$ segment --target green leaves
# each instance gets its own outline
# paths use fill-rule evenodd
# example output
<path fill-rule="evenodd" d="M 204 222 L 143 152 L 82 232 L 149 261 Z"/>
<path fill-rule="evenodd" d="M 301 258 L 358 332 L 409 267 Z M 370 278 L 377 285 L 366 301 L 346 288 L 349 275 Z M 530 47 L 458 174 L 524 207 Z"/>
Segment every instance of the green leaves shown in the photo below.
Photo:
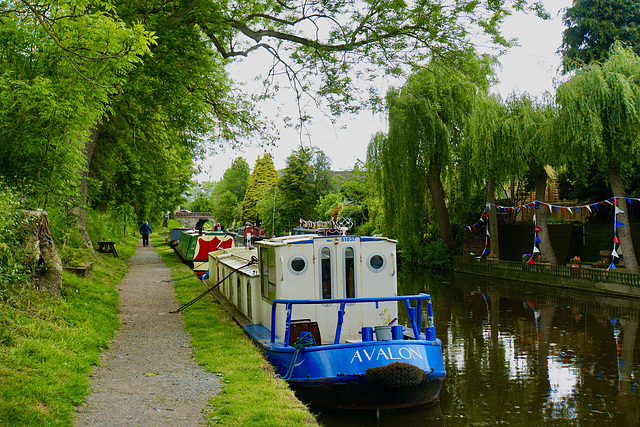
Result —
<path fill-rule="evenodd" d="M 284 198 L 283 216 L 289 228 L 296 226 L 300 218 L 307 220 L 317 218 L 318 214 L 315 209 L 317 201 L 320 197 L 332 192 L 335 188 L 331 172 L 331 162 L 321 150 L 301 147 L 287 158 L 287 165 L 279 182 L 278 187 Z"/>
<path fill-rule="evenodd" d="M 563 69 L 567 72 L 591 63 L 604 60 L 609 56 L 609 50 L 615 41 L 620 41 L 635 52 L 640 52 L 640 10 L 636 1 L 628 0 L 576 0 L 571 7 L 567 8 L 564 17 L 564 23 L 567 27 L 563 34 L 563 44 L 561 50 L 563 54 Z"/>
<path fill-rule="evenodd" d="M 260 115 L 253 98 L 239 91 L 225 68 L 233 57 L 249 55 L 256 49 L 265 49 L 274 57 L 273 67 L 265 71 L 270 78 L 284 72 L 300 105 L 300 122 L 309 117 L 302 107 L 305 93 L 336 114 L 380 103 L 380 79 L 387 75 L 402 76 L 434 58 L 465 50 L 470 47 L 469 28 L 479 26 L 498 43 L 508 44 L 499 38 L 499 24 L 514 6 L 521 9 L 529 2 L 497 0 L 449 1 L 319 1 L 301 4 L 277 0 L 232 2 L 204 0 L 168 2 L 132 0 L 50 1 L 13 1 L 0 3 L 0 53 L 0 174 L 18 182 L 31 182 L 36 203 L 42 207 L 53 204 L 64 206 L 79 199 L 77 190 L 85 174 L 90 174 L 89 203 L 107 209 L 126 203 L 140 218 L 171 209 L 180 199 L 193 172 L 193 159 L 203 155 L 207 149 L 239 144 L 254 138 L 273 143 L 278 135 Z M 450 105 L 432 105 L 407 100 L 408 114 L 421 115 L 431 107 L 446 113 L 414 129 L 445 135 L 456 128 L 442 124 L 458 120 Z M 320 156 L 313 160 L 313 197 L 331 192 L 326 163 Z M 466 87 L 452 85 L 443 90 L 434 85 L 427 89 L 443 99 L 462 100 Z M 247 200 L 244 218 L 256 218 L 255 200 Z M 236 189 L 221 190 L 226 201 L 242 200 Z M 465 68 L 466 74 L 477 74 L 478 69 Z M 281 82 L 276 81 L 269 89 L 276 90 Z M 313 211 L 305 201 L 305 213 Z M 478 88 L 486 85 L 477 79 Z"/>
<path fill-rule="evenodd" d="M 249 166 L 244 158 L 240 157 L 234 160 L 231 165 L 225 172 L 221 181 L 216 184 L 212 191 L 211 198 L 211 211 L 217 220 L 227 228 L 231 227 L 233 223 L 241 220 L 240 216 L 241 204 L 248 186 L 250 178 L 250 170 Z"/>
<path fill-rule="evenodd" d="M 238 4 L 216 3 L 204 19 L 195 18 L 223 57 L 230 58 L 249 55 L 255 49 L 265 49 L 274 57 L 274 67 L 267 71 L 270 77 L 286 73 L 297 97 L 307 95 L 317 102 L 325 102 L 334 113 L 356 110 L 364 105 L 374 105 L 379 98 L 379 79 L 386 75 L 408 74 L 428 62 L 430 58 L 470 48 L 474 42 L 469 35 L 478 32 L 491 38 L 497 46 L 507 46 L 512 43 L 500 36 L 500 24 L 514 10 L 532 10 L 543 18 L 545 14 L 540 2 L 493 0 L 450 1 L 442 0 L 420 0 L 416 2 L 367 0 L 359 2 L 349 1 L 319 1 L 310 3 L 245 1 Z"/>
<path fill-rule="evenodd" d="M 83 148 L 91 126 L 98 122 L 108 108 L 109 98 L 123 80 L 123 76 L 147 49 L 149 40 L 142 27 L 128 28 L 112 14 L 110 5 L 104 2 L 105 10 L 95 4 L 63 1 L 53 4 L 43 3 L 17 2 L 9 9 L 0 9 L 3 17 L 0 35 L 4 48 L 0 57 L 0 104 L 4 107 L 0 112 L 0 138 L 4 142 L 0 147 L 0 175 L 18 182 L 31 182 L 32 197 L 41 208 L 74 196 L 79 185 L 84 164 Z"/>
<path fill-rule="evenodd" d="M 557 95 L 558 102 L 561 106 L 560 115 L 561 128 L 564 132 L 565 139 L 573 144 L 573 149 L 581 153 L 587 153 L 593 159 L 598 158 L 601 163 L 625 163 L 631 160 L 632 154 L 640 145 L 640 77 L 640 58 L 630 50 L 617 43 L 612 46 L 609 58 L 602 65 L 593 64 L 582 70 L 558 88 Z"/>
<path fill-rule="evenodd" d="M 258 205 L 262 198 L 262 194 L 265 188 L 270 188 L 276 184 L 278 179 L 278 174 L 275 169 L 271 155 L 266 152 L 262 157 L 258 157 L 251 175 L 249 181 L 242 203 L 242 221 L 250 221 L 255 223 L 260 217 L 258 210 Z"/>

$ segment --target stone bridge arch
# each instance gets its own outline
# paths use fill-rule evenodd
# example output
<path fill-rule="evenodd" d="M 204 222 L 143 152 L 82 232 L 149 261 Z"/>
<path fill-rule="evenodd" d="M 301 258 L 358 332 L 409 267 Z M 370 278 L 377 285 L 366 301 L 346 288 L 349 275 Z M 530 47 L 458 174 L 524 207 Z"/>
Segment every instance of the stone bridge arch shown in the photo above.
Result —
<path fill-rule="evenodd" d="M 214 223 L 217 222 L 212 213 L 190 212 L 178 212 L 174 213 L 165 214 L 165 222 L 164 226 L 166 227 L 168 219 L 173 219 L 181 223 L 183 227 L 188 228 L 194 228 L 200 219 L 205 219 Z"/>

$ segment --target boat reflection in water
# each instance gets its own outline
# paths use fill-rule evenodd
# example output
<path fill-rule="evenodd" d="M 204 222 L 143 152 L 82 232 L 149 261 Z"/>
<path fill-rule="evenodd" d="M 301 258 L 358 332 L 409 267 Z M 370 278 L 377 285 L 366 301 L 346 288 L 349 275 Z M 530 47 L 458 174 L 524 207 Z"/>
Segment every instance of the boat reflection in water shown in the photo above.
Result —
<path fill-rule="evenodd" d="M 637 390 L 640 373 L 640 342 L 638 335 L 640 312 L 640 300 L 610 297 L 600 294 L 561 291 L 555 288 L 455 274 L 452 278 L 440 279 L 403 269 L 399 276 L 399 293 L 410 294 L 425 292 L 433 296 L 436 327 L 442 346 L 447 377 L 438 401 L 428 413 L 423 410 L 402 410 L 376 418 L 357 420 L 320 412 L 319 419 L 326 426 L 403 425 L 410 422 L 414 424 L 460 426 L 473 424 L 540 425 L 640 425 L 640 397 Z"/>

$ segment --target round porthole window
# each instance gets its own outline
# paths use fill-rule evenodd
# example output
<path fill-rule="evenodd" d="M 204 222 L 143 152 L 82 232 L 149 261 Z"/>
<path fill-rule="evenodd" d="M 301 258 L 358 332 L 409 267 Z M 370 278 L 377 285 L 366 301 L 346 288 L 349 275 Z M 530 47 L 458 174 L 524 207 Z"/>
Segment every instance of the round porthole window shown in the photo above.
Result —
<path fill-rule="evenodd" d="M 297 255 L 289 259 L 288 267 L 291 273 L 297 275 L 301 275 L 305 273 L 308 267 L 308 263 L 305 257 L 301 255 Z"/>
<path fill-rule="evenodd" d="M 379 253 L 373 253 L 369 258 L 367 263 L 367 267 L 372 271 L 375 272 L 379 272 L 383 271 L 386 265 L 386 261 L 385 256 Z"/>

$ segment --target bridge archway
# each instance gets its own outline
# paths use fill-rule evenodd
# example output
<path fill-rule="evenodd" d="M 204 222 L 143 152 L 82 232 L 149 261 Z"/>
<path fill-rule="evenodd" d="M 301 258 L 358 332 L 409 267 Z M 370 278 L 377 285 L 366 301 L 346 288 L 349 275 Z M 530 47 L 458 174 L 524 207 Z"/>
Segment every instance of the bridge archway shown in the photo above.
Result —
<path fill-rule="evenodd" d="M 165 216 L 166 219 L 173 219 L 181 223 L 183 227 L 188 228 L 194 228 L 200 219 L 205 219 L 213 223 L 217 222 L 212 213 L 188 212 L 179 212 L 177 213 L 171 213 Z"/>

